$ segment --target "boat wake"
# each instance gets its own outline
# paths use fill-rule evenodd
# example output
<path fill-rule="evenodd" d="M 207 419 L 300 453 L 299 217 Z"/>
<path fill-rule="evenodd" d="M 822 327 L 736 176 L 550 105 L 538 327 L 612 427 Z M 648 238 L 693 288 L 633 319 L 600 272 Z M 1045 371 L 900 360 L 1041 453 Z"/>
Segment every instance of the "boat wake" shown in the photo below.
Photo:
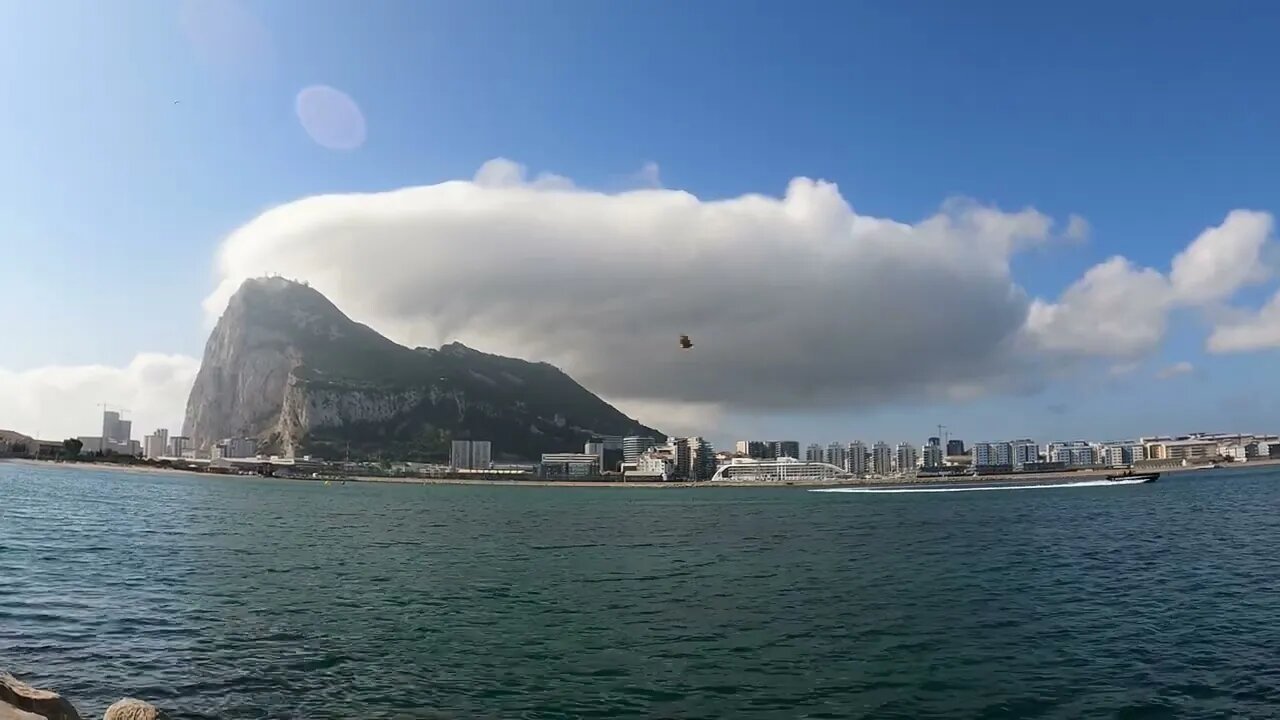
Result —
<path fill-rule="evenodd" d="M 1142 484 L 1147 481 L 1143 479 L 1133 479 L 1111 480 L 1101 479 L 1066 483 L 1051 483 L 1028 485 L 988 485 L 972 487 L 905 487 L 883 488 L 824 488 L 811 490 L 811 492 L 881 494 L 959 492 L 982 491 L 995 491 L 1095 487 Z"/>

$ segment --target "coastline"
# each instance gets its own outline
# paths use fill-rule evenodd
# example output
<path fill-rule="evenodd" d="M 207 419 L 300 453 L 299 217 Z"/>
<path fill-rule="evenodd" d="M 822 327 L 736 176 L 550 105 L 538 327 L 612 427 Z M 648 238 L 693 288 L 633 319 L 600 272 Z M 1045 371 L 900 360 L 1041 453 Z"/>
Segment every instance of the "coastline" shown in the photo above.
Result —
<path fill-rule="evenodd" d="M 1020 484 L 1098 479 L 1120 472 L 1111 468 L 1046 473 L 973 476 L 865 478 L 834 481 L 792 482 L 785 483 L 740 481 L 693 482 L 611 481 L 577 481 L 532 479 L 528 480 L 368 476 L 350 476 L 340 480 L 281 476 L 268 476 L 272 479 L 315 483 L 320 482 L 339 483 L 344 482 L 404 484 L 565 488 L 634 488 L 657 489 L 720 488 L 768 488 L 889 487 L 930 485 Z M 178 476 L 198 476 L 227 479 L 260 479 L 265 476 L 215 473 L 187 469 L 105 463 L 65 462 L 27 458 L 5 458 L 0 461 L 32 466 L 57 466 L 67 468 Z M 1280 465 L 1280 458 L 1222 465 L 1221 469 L 1245 469 Z M 1206 465 L 1149 468 L 1162 475 L 1207 470 Z"/>

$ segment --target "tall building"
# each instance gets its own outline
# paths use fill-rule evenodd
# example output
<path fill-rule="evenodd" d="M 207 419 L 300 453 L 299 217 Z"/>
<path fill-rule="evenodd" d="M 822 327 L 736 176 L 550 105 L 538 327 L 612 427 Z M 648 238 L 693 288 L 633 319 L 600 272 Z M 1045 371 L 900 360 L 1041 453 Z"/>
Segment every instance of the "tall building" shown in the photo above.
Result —
<path fill-rule="evenodd" d="M 906 442 L 902 442 L 897 445 L 895 453 L 895 465 L 897 472 L 902 473 L 912 472 L 916 469 L 918 458 L 918 452 L 914 445 Z"/>
<path fill-rule="evenodd" d="M 814 443 L 807 446 L 804 458 L 806 462 L 821 462 L 823 459 L 823 449 L 821 445 Z"/>
<path fill-rule="evenodd" d="M 598 458 L 597 464 L 602 470 L 606 468 L 605 459 L 605 447 L 604 443 L 593 440 L 585 443 L 583 453 L 594 455 Z"/>
<path fill-rule="evenodd" d="M 963 440 L 955 439 L 947 440 L 946 447 L 946 456 L 959 456 L 965 454 L 965 448 Z"/>
<path fill-rule="evenodd" d="M 667 440 L 673 462 L 673 471 L 670 479 L 681 481 L 690 479 L 692 475 L 692 454 L 688 439 L 671 437 Z"/>
<path fill-rule="evenodd" d="M 893 452 L 889 445 L 883 441 L 879 441 L 874 444 L 871 451 L 871 470 L 873 474 L 882 476 L 891 475 L 893 468 Z"/>
<path fill-rule="evenodd" d="M 687 439 L 689 450 L 690 461 L 688 478 L 692 480 L 709 480 L 715 473 L 717 468 L 714 448 L 710 442 L 700 437 L 692 437 Z"/>
<path fill-rule="evenodd" d="M 926 443 L 921 452 L 921 467 L 928 470 L 937 470 L 942 468 L 944 463 L 943 450 L 940 444 L 936 443 Z"/>
<path fill-rule="evenodd" d="M 480 440 L 454 440 L 451 446 L 451 460 L 450 464 L 454 469 L 485 470 L 489 469 L 491 465 L 491 442 Z"/>
<path fill-rule="evenodd" d="M 749 441 L 744 440 L 736 442 L 735 449 L 737 454 L 751 458 L 762 459 L 770 456 L 770 443 L 763 441 Z"/>
<path fill-rule="evenodd" d="M 180 458 L 185 457 L 188 452 L 193 451 L 194 447 L 190 437 L 184 436 L 172 436 L 169 441 L 169 447 L 167 452 L 169 456 Z"/>
<path fill-rule="evenodd" d="M 622 445 L 622 452 L 624 461 L 629 462 L 636 462 L 644 452 L 655 445 L 656 441 L 654 438 L 646 436 L 628 436 L 623 438 Z"/>
<path fill-rule="evenodd" d="M 473 440 L 471 443 L 471 469 L 486 470 L 490 468 L 492 464 L 491 449 L 491 442 L 483 440 Z"/>
<path fill-rule="evenodd" d="M 777 458 L 790 457 L 796 459 L 800 459 L 800 445 L 798 441 L 774 441 L 771 443 L 772 455 L 773 458 Z"/>
<path fill-rule="evenodd" d="M 847 470 L 847 465 L 848 455 L 846 446 L 839 443 L 830 443 L 824 451 L 823 457 L 823 461 L 827 463 Z"/>
<path fill-rule="evenodd" d="M 1038 463 L 1040 459 L 1039 455 L 1040 451 L 1039 445 L 1030 439 L 1020 439 L 1009 442 L 1011 463 L 1014 469 L 1023 469 L 1026 465 L 1031 464 Z"/>
<path fill-rule="evenodd" d="M 1004 442 L 996 443 L 975 443 L 972 447 L 972 464 L 973 468 L 994 467 L 1012 467 L 1012 455 L 1010 443 Z"/>
<path fill-rule="evenodd" d="M 865 476 L 868 472 L 867 449 L 864 443 L 860 441 L 854 441 L 848 445 L 846 470 L 856 476 Z"/>
<path fill-rule="evenodd" d="M 168 430 L 163 428 L 154 430 L 152 434 L 145 437 L 143 444 L 144 457 L 151 459 L 156 459 L 164 456 L 168 453 L 169 447 L 169 443 Z"/>
<path fill-rule="evenodd" d="M 131 438 L 131 421 L 122 420 L 118 411 L 103 411 L 103 428 L 102 437 L 106 444 L 128 445 Z"/>

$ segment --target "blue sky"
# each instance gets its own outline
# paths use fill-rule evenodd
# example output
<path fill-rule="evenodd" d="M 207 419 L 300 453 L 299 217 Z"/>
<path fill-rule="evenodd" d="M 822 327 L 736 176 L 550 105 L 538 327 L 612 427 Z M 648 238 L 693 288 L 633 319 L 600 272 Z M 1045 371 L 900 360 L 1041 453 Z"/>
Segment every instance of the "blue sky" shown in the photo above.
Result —
<path fill-rule="evenodd" d="M 42 330 L 0 342 L 0 367 L 17 374 L 48 366 L 125 365 L 140 351 L 199 356 L 208 329 L 200 303 L 218 283 L 214 256 L 225 235 L 271 206 L 320 193 L 382 190 L 470 177 L 483 162 L 500 156 L 572 178 L 580 186 L 615 191 L 646 162 L 659 163 L 663 184 L 708 199 L 782 193 L 795 175 L 830 180 L 858 213 L 915 223 L 958 194 L 1011 212 L 1030 206 L 1058 220 L 1078 212 L 1093 228 L 1088 242 L 1055 244 L 1013 257 L 1013 277 L 1033 297 L 1054 298 L 1091 267 L 1115 254 L 1165 273 L 1174 254 L 1233 209 L 1277 210 L 1273 170 L 1280 155 L 1280 98 L 1272 90 L 1280 6 L 1239 2 L 1170 6 L 1153 3 L 827 3 L 373 2 L 247 2 L 237 11 L 157 0 L 109 3 L 54 2 L 0 4 L 0 218 L 0 304 L 39 319 Z M 1137 359 L 1145 369 L 1119 380 L 1093 371 L 1056 376 L 1034 394 L 991 394 L 970 403 L 909 401 L 843 410 L 734 413 L 718 432 L 797 436 L 805 440 L 921 438 L 939 421 L 967 437 L 1006 434 L 1128 434 L 1208 427 L 1278 430 L 1272 350 L 1216 356 L 1203 351 L 1209 323 L 1199 311 L 1179 310 L 1158 348 Z M 311 142 L 294 113 L 294 95 L 313 83 L 338 87 L 357 101 L 368 124 L 367 142 L 355 152 L 333 152 Z M 1273 292 L 1274 283 L 1242 288 L 1231 305 L 1256 309 Z M 1153 372 L 1181 360 L 1195 371 L 1161 383 Z M 229 36 L 208 23 L 231 17 Z"/>

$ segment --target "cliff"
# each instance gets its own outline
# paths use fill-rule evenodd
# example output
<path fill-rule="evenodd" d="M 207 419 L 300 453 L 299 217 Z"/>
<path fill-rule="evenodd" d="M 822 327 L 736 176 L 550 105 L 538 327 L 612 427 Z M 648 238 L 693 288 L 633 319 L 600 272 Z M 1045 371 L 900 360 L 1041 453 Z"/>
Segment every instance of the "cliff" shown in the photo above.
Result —
<path fill-rule="evenodd" d="M 308 286 L 275 277 L 247 280 L 233 297 L 209 339 L 187 406 L 184 431 L 202 449 L 222 438 L 241 435 L 260 439 L 262 449 L 285 454 L 313 453 L 332 458 L 345 455 L 418 460 L 444 460 L 450 439 L 491 439 L 495 457 L 535 458 L 543 452 L 579 451 L 591 435 L 663 435 L 627 417 L 551 365 L 482 353 L 455 342 L 437 349 L 403 347 L 347 317 L 323 295 Z"/>

